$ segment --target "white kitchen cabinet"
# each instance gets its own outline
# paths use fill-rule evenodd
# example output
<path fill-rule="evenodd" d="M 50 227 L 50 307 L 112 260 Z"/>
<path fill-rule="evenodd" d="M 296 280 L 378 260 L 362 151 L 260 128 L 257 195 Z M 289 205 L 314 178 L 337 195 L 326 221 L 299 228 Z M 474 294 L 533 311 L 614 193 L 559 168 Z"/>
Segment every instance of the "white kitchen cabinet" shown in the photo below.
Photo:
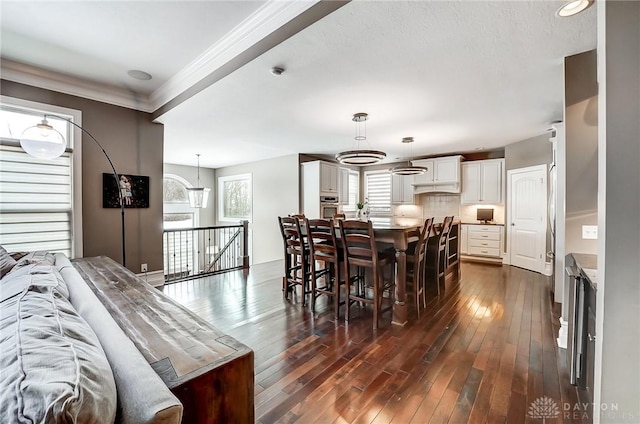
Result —
<path fill-rule="evenodd" d="M 414 190 L 413 188 L 414 176 L 392 175 L 392 184 L 391 188 L 392 204 L 414 204 Z"/>
<path fill-rule="evenodd" d="M 443 192 L 460 193 L 460 167 L 462 156 L 453 156 L 429 159 L 412 161 L 413 165 L 427 167 L 428 171 L 423 174 L 415 176 L 414 181 L 414 193 Z"/>
<path fill-rule="evenodd" d="M 504 243 L 504 227 L 501 225 L 484 225 L 462 224 L 461 254 L 465 255 L 469 259 L 487 260 L 494 262 L 501 262 Z"/>
<path fill-rule="evenodd" d="M 338 196 L 338 169 L 337 165 L 326 162 L 320 162 L 319 166 L 320 172 L 320 194 L 324 196 Z"/>
<path fill-rule="evenodd" d="M 345 205 L 349 203 L 349 168 L 339 167 L 339 173 L 338 171 L 339 176 L 338 181 L 339 191 L 338 195 L 340 204 Z"/>
<path fill-rule="evenodd" d="M 461 225 L 460 246 L 460 254 L 465 256 L 468 252 L 468 227 L 470 226 L 462 224 L 464 225 Z"/>
<path fill-rule="evenodd" d="M 492 159 L 490 160 L 476 161 L 462 164 L 462 183 L 461 204 L 503 204 L 504 178 L 504 159 Z"/>

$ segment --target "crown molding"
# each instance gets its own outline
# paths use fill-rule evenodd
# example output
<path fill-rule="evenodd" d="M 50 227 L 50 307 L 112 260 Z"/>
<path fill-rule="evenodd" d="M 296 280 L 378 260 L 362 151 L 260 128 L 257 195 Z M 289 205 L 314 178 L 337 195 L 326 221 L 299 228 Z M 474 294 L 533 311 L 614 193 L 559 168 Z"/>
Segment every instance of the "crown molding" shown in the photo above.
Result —
<path fill-rule="evenodd" d="M 131 109 L 147 112 L 153 111 L 148 98 L 142 96 L 123 89 L 105 84 L 98 83 L 43 69 L 6 59 L 2 59 L 0 66 L 1 77 L 4 79 L 41 88 L 115 105 Z"/>
<path fill-rule="evenodd" d="M 270 0 L 236 27 L 223 38 L 209 48 L 200 56 L 176 74 L 164 84 L 153 92 L 150 97 L 150 102 L 154 110 L 157 110 L 199 82 L 231 60 L 254 45 L 261 40 L 316 4 L 320 0 L 290 1 Z"/>

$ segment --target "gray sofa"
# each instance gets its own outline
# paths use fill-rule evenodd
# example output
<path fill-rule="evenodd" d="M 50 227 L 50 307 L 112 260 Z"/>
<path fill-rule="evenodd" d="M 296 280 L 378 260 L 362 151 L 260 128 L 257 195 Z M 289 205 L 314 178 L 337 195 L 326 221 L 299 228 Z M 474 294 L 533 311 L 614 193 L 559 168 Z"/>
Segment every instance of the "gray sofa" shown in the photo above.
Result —
<path fill-rule="evenodd" d="M 121 329 L 64 255 L 33 252 L 16 261 L 0 247 L 0 377 L 0 423 L 22 422 L 177 423 L 181 421 L 183 409 L 180 403 Z"/>

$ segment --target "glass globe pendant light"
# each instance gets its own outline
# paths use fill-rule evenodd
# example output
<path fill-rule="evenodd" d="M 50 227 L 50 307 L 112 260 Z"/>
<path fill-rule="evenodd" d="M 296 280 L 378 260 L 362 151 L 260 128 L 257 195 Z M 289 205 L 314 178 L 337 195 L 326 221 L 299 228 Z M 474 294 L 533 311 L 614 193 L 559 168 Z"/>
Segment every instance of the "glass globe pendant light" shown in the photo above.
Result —
<path fill-rule="evenodd" d="M 36 158 L 49 160 L 61 156 L 65 151 L 67 146 L 63 135 L 49 124 L 45 117 L 41 122 L 24 130 L 20 139 L 20 145 L 28 154 Z"/>

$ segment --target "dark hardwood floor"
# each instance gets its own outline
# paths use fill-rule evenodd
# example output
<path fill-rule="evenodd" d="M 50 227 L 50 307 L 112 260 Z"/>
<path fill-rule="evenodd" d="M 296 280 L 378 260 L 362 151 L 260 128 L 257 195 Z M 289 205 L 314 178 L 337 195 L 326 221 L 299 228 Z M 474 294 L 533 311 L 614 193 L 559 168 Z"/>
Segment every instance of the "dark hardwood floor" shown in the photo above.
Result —
<path fill-rule="evenodd" d="M 240 271 L 164 286 L 165 293 L 255 351 L 255 419 L 261 423 L 334 423 L 346 422 L 369 423 L 543 423 L 566 422 L 589 422 L 582 412 L 565 412 L 566 405 L 574 406 L 578 400 L 576 390 L 568 384 L 564 355 L 556 346 L 557 318 L 553 311 L 548 277 L 514 267 L 462 263 L 460 281 L 449 281 L 440 296 L 430 295 L 426 311 L 420 317 L 405 327 L 392 326 L 390 313 L 383 315 L 382 327 L 373 331 L 371 310 L 358 310 L 348 325 L 344 321 L 344 309 L 335 323 L 328 299 L 319 300 L 315 314 L 298 302 L 284 300 L 281 291 L 282 261 L 252 266 L 249 272 Z M 551 400 L 536 414 L 530 413 L 530 406 L 544 396 Z"/>

